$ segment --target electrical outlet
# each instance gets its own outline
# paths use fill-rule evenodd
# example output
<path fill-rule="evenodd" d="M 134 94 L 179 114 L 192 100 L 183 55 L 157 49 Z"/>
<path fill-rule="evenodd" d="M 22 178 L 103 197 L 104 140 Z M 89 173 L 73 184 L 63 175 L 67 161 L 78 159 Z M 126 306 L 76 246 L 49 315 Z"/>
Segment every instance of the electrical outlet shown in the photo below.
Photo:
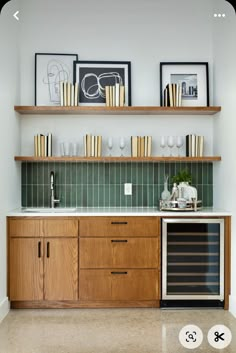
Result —
<path fill-rule="evenodd" d="M 124 186 L 124 194 L 127 195 L 132 195 L 132 183 L 125 183 Z"/>

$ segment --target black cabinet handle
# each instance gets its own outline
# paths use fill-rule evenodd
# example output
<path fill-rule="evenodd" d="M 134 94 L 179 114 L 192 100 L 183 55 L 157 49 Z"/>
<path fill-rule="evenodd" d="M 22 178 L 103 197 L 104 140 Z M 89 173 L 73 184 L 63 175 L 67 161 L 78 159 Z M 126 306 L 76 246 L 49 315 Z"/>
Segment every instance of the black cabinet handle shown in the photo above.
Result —
<path fill-rule="evenodd" d="M 111 274 L 118 275 L 124 275 L 129 273 L 126 271 L 112 271 Z"/>
<path fill-rule="evenodd" d="M 47 242 L 47 258 L 51 257 L 50 256 L 50 242 Z"/>
<path fill-rule="evenodd" d="M 41 241 L 39 241 L 38 244 L 38 258 L 41 258 Z"/>
<path fill-rule="evenodd" d="M 111 240 L 112 243 L 126 243 L 129 241 L 127 240 L 121 239 L 117 239 L 115 240 Z"/>
<path fill-rule="evenodd" d="M 116 221 L 111 222 L 112 225 L 126 225 L 129 223 L 124 221 L 123 222 L 121 221 L 122 222 Z"/>

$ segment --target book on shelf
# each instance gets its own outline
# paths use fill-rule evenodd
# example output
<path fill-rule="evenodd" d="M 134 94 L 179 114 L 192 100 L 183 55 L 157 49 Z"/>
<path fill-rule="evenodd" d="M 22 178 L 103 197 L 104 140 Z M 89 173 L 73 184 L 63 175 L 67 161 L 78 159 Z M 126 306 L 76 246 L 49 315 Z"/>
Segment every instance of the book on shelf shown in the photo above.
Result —
<path fill-rule="evenodd" d="M 60 82 L 60 105 L 63 106 L 78 106 L 78 83 L 72 84 L 70 82 L 64 81 L 65 82 Z"/>
<path fill-rule="evenodd" d="M 163 106 L 178 107 L 182 105 L 182 94 L 181 85 L 177 84 L 172 84 L 170 83 L 166 85 L 166 87 L 163 92 Z"/>
<path fill-rule="evenodd" d="M 150 157 L 152 152 L 152 136 L 131 136 L 131 156 L 134 157 Z"/>
<path fill-rule="evenodd" d="M 84 137 L 84 156 L 87 157 L 101 157 L 102 155 L 102 136 L 100 135 L 97 136 L 89 134 L 86 134 Z"/>
<path fill-rule="evenodd" d="M 191 157 L 203 157 L 204 153 L 204 136 L 201 136 L 193 134 L 189 134 L 187 135 L 186 136 L 186 156 Z"/>
<path fill-rule="evenodd" d="M 34 136 L 34 156 L 37 157 L 47 157 L 52 156 L 52 135 L 53 134 L 49 133 L 46 135 L 42 134 L 38 134 Z"/>
<path fill-rule="evenodd" d="M 106 106 L 109 107 L 115 107 L 124 106 L 125 100 L 125 88 L 124 86 L 119 84 L 119 83 L 114 84 L 116 85 L 109 86 L 105 86 L 105 94 Z"/>

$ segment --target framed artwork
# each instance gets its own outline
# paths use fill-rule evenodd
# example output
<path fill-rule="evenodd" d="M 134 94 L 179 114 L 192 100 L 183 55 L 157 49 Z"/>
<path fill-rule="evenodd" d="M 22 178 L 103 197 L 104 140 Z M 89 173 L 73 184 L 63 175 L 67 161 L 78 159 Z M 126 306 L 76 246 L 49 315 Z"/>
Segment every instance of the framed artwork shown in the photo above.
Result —
<path fill-rule="evenodd" d="M 104 106 L 106 101 L 105 94 L 105 86 L 112 86 L 119 82 L 120 85 L 124 85 L 125 93 L 125 100 L 124 105 L 129 106 L 131 105 L 131 62 L 127 61 L 75 61 L 74 64 L 74 83 L 78 83 L 79 87 L 79 104 L 86 106 Z"/>
<path fill-rule="evenodd" d="M 73 62 L 78 60 L 78 54 L 67 54 L 45 53 L 35 53 L 35 106 L 55 106 L 60 105 L 60 82 L 65 81 L 73 83 Z"/>
<path fill-rule="evenodd" d="M 209 85 L 208 62 L 160 62 L 160 105 L 163 106 L 164 98 L 164 90 L 168 84 L 175 84 L 179 85 L 181 93 L 181 106 L 209 106 Z"/>

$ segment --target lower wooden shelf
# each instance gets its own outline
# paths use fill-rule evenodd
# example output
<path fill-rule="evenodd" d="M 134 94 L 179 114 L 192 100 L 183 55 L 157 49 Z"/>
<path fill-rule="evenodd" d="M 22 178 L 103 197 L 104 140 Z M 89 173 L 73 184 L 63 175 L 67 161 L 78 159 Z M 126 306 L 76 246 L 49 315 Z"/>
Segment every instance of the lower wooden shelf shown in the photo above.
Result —
<path fill-rule="evenodd" d="M 118 156 L 111 157 L 107 156 L 101 157 L 84 157 L 80 156 L 66 157 L 57 156 L 47 157 L 23 156 L 14 156 L 15 161 L 38 162 L 212 162 L 221 161 L 221 156 L 214 156 L 192 157 L 187 157 L 183 156 L 179 157 L 170 156 L 170 157 L 166 156 L 162 157 L 161 156 L 145 157 L 136 157 L 124 156 L 120 157 Z"/>

